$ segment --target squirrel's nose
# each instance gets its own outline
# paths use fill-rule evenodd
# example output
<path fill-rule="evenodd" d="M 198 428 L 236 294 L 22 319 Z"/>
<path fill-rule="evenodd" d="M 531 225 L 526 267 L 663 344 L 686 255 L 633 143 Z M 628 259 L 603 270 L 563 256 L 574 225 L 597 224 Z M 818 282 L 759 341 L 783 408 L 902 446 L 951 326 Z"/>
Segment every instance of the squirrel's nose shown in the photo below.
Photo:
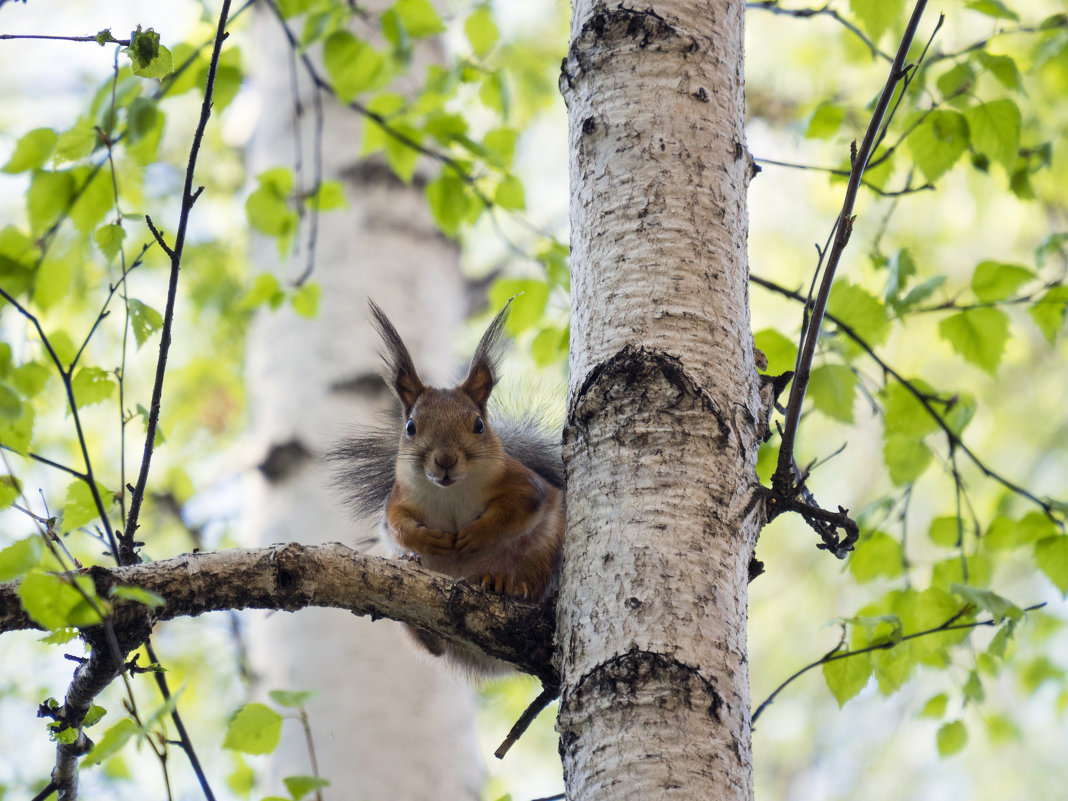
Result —
<path fill-rule="evenodd" d="M 444 470 L 448 470 L 452 468 L 457 464 L 458 458 L 455 452 L 449 451 L 442 453 L 436 453 L 434 457 L 434 461 L 437 466 Z"/>

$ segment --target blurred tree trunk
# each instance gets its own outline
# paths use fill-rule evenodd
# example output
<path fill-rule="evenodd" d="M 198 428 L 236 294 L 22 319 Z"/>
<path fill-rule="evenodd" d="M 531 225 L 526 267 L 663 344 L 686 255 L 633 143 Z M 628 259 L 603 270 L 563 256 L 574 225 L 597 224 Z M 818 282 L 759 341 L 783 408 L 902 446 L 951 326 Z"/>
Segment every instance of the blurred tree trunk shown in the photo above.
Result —
<path fill-rule="evenodd" d="M 405 187 L 380 160 L 358 161 L 362 124 L 355 113 L 324 96 L 323 180 L 342 180 L 350 208 L 320 217 L 312 280 L 322 287 L 320 312 L 314 321 L 299 317 L 288 307 L 261 313 L 249 337 L 248 382 L 253 422 L 253 456 L 261 465 L 251 482 L 247 524 L 252 543 L 341 541 L 352 546 L 377 535 L 375 524 L 354 522 L 345 511 L 320 456 L 339 440 L 393 405 L 379 374 L 378 343 L 367 320 L 367 297 L 373 297 L 395 320 L 422 321 L 421 331 L 405 325 L 406 341 L 427 378 L 441 380 L 452 368 L 451 333 L 466 315 L 457 247 L 437 233 L 426 206 L 421 175 Z M 253 669 L 262 692 L 272 689 L 314 689 L 320 693 L 308 708 L 320 773 L 333 783 L 326 797 L 386 801 L 478 798 L 484 769 L 475 749 L 472 690 L 439 665 L 420 655 L 397 624 L 360 619 L 339 611 L 307 608 L 298 615 L 276 614 L 254 625 Z M 250 177 L 269 167 L 294 164 L 294 127 L 300 125 L 305 190 L 313 185 L 314 106 L 308 81 L 301 80 L 302 120 L 297 120 L 291 80 L 292 54 L 272 13 L 260 11 L 254 23 L 255 63 L 251 75 L 261 97 L 261 114 L 248 155 Z M 283 744 L 275 756 L 269 793 L 279 793 L 281 776 L 312 772 L 300 727 L 287 724 Z M 290 285 L 305 268 L 307 225 L 299 257 L 279 263 L 275 243 L 254 236 L 252 261 Z"/>
<path fill-rule="evenodd" d="M 747 570 L 759 528 L 759 513 L 750 503 L 757 451 L 759 408 L 748 305 L 746 189 L 752 166 L 743 133 L 743 3 L 720 0 L 699 3 L 658 0 L 631 8 L 589 0 L 575 0 L 570 49 L 560 78 L 569 112 L 571 192 L 572 316 L 568 418 L 564 447 L 568 470 L 568 529 L 558 622 L 563 689 L 558 725 L 569 799 L 751 799 L 752 789 L 746 637 Z"/>

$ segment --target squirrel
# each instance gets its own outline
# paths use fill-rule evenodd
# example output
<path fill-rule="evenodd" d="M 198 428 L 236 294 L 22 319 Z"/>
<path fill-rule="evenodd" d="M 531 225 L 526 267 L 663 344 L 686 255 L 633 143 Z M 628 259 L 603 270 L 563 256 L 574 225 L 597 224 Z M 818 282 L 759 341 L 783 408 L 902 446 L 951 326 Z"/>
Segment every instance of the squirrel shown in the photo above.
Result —
<path fill-rule="evenodd" d="M 362 515 L 379 514 L 384 538 L 395 555 L 492 591 L 540 603 L 556 593 L 564 533 L 565 500 L 562 462 L 558 447 L 530 416 L 491 424 L 488 403 L 497 381 L 501 341 L 508 305 L 494 318 L 477 346 L 465 379 L 453 388 L 436 388 L 423 384 L 400 334 L 374 301 L 368 301 L 374 324 L 384 344 L 385 379 L 402 405 L 399 423 L 346 442 L 331 455 L 344 465 L 339 480 L 349 490 L 354 508 Z M 455 665 L 476 675 L 497 673 L 506 666 L 470 648 L 413 630 L 413 634 L 437 657 L 445 653 Z"/>

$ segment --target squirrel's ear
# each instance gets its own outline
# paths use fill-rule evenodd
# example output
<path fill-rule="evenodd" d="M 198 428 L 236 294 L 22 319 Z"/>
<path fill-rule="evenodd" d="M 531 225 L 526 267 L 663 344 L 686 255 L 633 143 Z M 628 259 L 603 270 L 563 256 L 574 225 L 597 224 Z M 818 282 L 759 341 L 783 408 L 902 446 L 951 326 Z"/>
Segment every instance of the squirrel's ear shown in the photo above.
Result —
<path fill-rule="evenodd" d="M 479 343 L 472 360 L 468 375 L 459 388 L 472 399 L 480 409 L 484 409 L 497 380 L 497 364 L 500 358 L 501 340 L 511 301 L 511 298 L 490 324 Z"/>
<path fill-rule="evenodd" d="M 368 303 L 374 319 L 374 324 L 386 348 L 386 352 L 382 355 L 387 367 L 389 382 L 403 404 L 406 417 L 410 413 L 419 395 L 425 390 L 425 386 L 419 378 L 409 353 L 399 334 L 381 309 L 369 298 Z"/>

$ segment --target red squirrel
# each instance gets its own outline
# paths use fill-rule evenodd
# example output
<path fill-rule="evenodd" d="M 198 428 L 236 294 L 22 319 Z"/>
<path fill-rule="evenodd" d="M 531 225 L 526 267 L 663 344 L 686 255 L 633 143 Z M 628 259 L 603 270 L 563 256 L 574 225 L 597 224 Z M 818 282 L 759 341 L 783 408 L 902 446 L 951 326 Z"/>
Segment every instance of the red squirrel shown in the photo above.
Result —
<path fill-rule="evenodd" d="M 369 307 L 385 348 L 386 380 L 401 403 L 400 431 L 392 430 L 395 451 L 390 455 L 382 432 L 351 441 L 334 454 L 346 464 L 342 480 L 349 485 L 358 511 L 383 513 L 384 536 L 398 555 L 492 591 L 540 602 L 556 592 L 564 529 L 565 500 L 559 448 L 529 420 L 503 421 L 498 432 L 490 422 L 488 403 L 498 379 L 497 363 L 507 306 L 492 321 L 475 350 L 466 378 L 454 388 L 435 388 L 423 384 L 400 334 L 373 300 Z M 482 658 L 419 633 L 418 637 L 435 655 L 447 651 L 460 665 L 481 673 L 494 668 Z"/>

